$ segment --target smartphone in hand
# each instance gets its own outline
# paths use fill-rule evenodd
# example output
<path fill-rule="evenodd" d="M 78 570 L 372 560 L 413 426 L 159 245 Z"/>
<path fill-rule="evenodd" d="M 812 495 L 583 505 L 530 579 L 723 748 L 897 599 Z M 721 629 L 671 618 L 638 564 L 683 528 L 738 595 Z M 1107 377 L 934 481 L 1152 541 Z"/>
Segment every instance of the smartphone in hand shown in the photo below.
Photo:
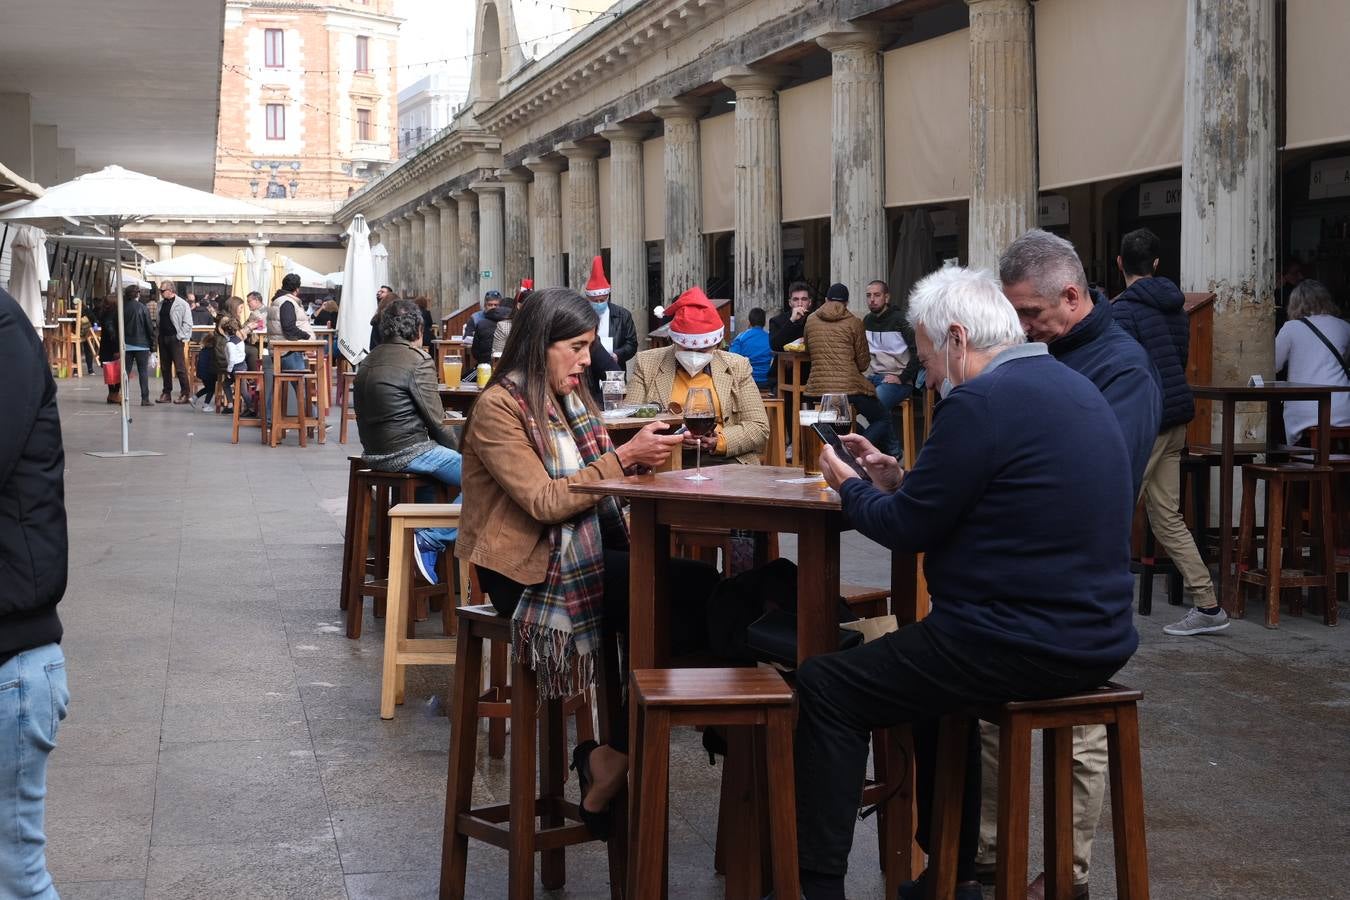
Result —
<path fill-rule="evenodd" d="M 871 484 L 872 479 L 865 469 L 843 443 L 833 428 L 827 424 L 816 423 L 812 426 L 822 441 L 833 449 L 837 457 L 849 465 L 860 478 Z"/>

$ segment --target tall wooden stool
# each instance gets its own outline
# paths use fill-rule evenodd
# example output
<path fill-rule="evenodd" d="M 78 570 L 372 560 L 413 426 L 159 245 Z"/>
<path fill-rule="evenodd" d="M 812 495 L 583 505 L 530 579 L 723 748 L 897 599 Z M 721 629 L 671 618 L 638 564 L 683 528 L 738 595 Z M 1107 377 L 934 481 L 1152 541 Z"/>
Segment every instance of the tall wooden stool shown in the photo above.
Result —
<path fill-rule="evenodd" d="M 310 402 L 318 402 L 318 391 L 317 376 L 311 372 L 295 372 L 287 371 L 274 374 L 269 442 L 275 448 L 285 437 L 285 431 L 293 429 L 298 432 L 300 447 L 307 447 L 307 430 L 317 426 L 320 444 L 324 439 L 324 423 L 318 412 L 312 417 L 309 413 Z M 288 416 L 284 414 L 285 405 L 284 394 L 290 387 L 296 391 L 296 415 Z"/>
<path fill-rule="evenodd" d="M 417 550 L 411 536 L 414 529 L 440 527 L 459 527 L 461 505 L 441 503 L 400 503 L 389 510 L 390 543 L 382 675 L 380 715 L 382 719 L 393 719 L 396 705 L 404 703 L 406 667 L 410 665 L 456 665 L 456 641 L 449 638 L 415 638 L 412 604 L 412 553 Z M 448 584 L 447 606 L 454 607 L 454 584 Z"/>
<path fill-rule="evenodd" d="M 764 451 L 761 455 L 761 465 L 784 467 L 787 463 L 786 455 L 785 400 L 781 398 L 764 398 L 763 403 L 769 420 L 769 434 Z"/>
<path fill-rule="evenodd" d="M 340 392 L 339 405 L 340 412 L 339 437 L 339 444 L 345 444 L 347 440 L 349 422 L 353 422 L 357 419 L 353 395 L 356 372 L 343 371 L 339 377 Z"/>
<path fill-rule="evenodd" d="M 1323 615 L 1325 625 L 1336 625 L 1338 620 L 1331 467 L 1296 463 L 1280 464 L 1250 464 L 1242 466 L 1243 490 L 1237 553 L 1237 577 L 1231 580 L 1223 601 L 1228 614 L 1241 619 L 1245 614 L 1245 584 L 1254 584 L 1264 588 L 1266 596 L 1265 625 L 1270 628 L 1278 627 L 1281 591 L 1290 588 L 1320 588 L 1323 592 Z M 1291 499 L 1285 487 L 1307 484 L 1312 514 L 1310 521 L 1312 558 L 1305 569 L 1301 551 L 1286 552 L 1286 537 L 1292 549 L 1300 546 L 1301 516 L 1286 516 L 1286 502 Z M 1266 542 L 1264 568 L 1255 567 L 1255 499 L 1257 484 L 1263 480 L 1266 485 Z M 1291 603 L 1291 614 L 1302 615 L 1301 595 Z"/>
<path fill-rule="evenodd" d="M 1149 889 L 1137 704 L 1142 692 L 1111 683 L 1095 691 L 1040 701 L 1010 702 L 996 707 L 943 717 L 940 727 L 931 833 L 932 849 L 927 878 L 928 900 L 952 900 L 954 893 L 969 730 L 978 718 L 1000 726 L 1000 746 L 996 900 L 1024 900 L 1027 894 L 1032 730 L 1043 730 L 1044 827 L 1046 900 L 1070 900 L 1073 889 L 1073 821 L 1072 728 L 1079 725 L 1105 725 L 1107 730 L 1117 896 L 1121 900 L 1148 900 Z"/>
<path fill-rule="evenodd" d="M 630 866 L 629 898 L 659 898 L 664 894 L 670 728 L 675 726 L 714 725 L 751 728 L 755 733 L 755 767 L 767 776 L 762 791 L 757 782 L 750 790 L 750 802 L 736 811 L 740 872 L 728 865 L 728 897 L 742 892 L 733 879 L 748 874 L 753 897 L 764 893 L 754 885 L 760 870 L 761 813 L 767 806 L 769 846 L 776 897 L 799 897 L 795 796 L 792 756 L 793 694 L 781 677 L 769 668 L 693 668 L 632 671 L 629 696 L 631 764 L 636 791 L 632 801 L 636 842 Z"/>
<path fill-rule="evenodd" d="M 270 441 L 262 408 L 264 393 L 264 373 L 260 371 L 235 372 L 234 401 L 234 409 L 232 417 L 232 443 L 238 444 L 240 427 L 255 427 L 259 429 L 261 441 L 265 446 Z M 245 385 L 254 385 L 258 401 L 256 414 L 251 417 L 243 415 L 245 407 Z"/>
<path fill-rule="evenodd" d="M 344 552 L 340 588 L 340 611 L 348 609 L 351 578 L 351 560 L 354 550 L 356 497 L 358 492 L 357 475 L 359 471 L 369 468 L 361 456 L 348 456 L 349 472 L 344 532 Z M 362 566 L 363 576 L 373 570 L 374 558 L 368 555 L 368 547 L 362 547 L 364 559 Z"/>
<path fill-rule="evenodd" d="M 547 890 L 565 885 L 565 847 L 594 840 L 580 819 L 578 807 L 564 798 L 566 735 L 563 701 L 539 702 L 535 673 L 517 661 L 512 667 L 510 790 L 509 803 L 472 808 L 479 718 L 485 714 L 483 703 L 475 702 L 482 689 L 483 644 L 509 644 L 511 622 L 489 605 L 458 607 L 458 660 L 454 674 L 451 735 L 440 885 L 440 900 L 464 900 L 469 837 L 508 850 L 508 899 L 527 900 L 534 897 L 535 853 L 542 854 L 542 883 Z M 611 894 L 616 900 L 622 896 L 626 850 L 623 827 L 617 827 L 609 843 Z M 617 816 L 616 826 L 622 826 L 622 815 Z M 616 811 L 622 798 L 615 798 Z M 536 793 L 536 764 L 539 788 Z"/>
<path fill-rule="evenodd" d="M 391 554 L 390 513 L 395 504 L 413 504 L 418 486 L 433 488 L 438 503 L 447 503 L 450 498 L 447 485 L 437 480 L 417 473 L 379 471 L 351 464 L 354 470 L 349 472 L 348 516 L 352 526 L 344 536 L 344 558 L 348 573 L 343 580 L 346 587 L 341 603 L 346 612 L 346 633 L 348 638 L 359 639 L 362 630 L 364 596 L 374 598 L 376 616 L 386 614 Z M 419 585 L 413 589 L 414 603 L 420 604 L 445 592 L 447 587 Z M 376 544 L 374 554 L 374 581 L 365 581 L 372 516 L 376 526 Z M 443 559 L 441 576 L 450 590 L 449 606 L 454 607 L 452 579 L 445 577 L 453 571 L 449 553 Z"/>

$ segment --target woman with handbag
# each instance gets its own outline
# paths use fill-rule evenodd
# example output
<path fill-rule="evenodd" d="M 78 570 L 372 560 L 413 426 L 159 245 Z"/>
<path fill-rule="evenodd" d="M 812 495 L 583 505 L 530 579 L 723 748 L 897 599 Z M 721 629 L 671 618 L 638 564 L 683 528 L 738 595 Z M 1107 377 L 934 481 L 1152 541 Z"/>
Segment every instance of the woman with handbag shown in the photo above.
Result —
<path fill-rule="evenodd" d="M 1346 358 L 1350 345 L 1350 323 L 1345 320 L 1329 289 L 1320 281 L 1305 279 L 1293 289 L 1288 302 L 1288 320 L 1276 335 L 1276 371 L 1287 369 L 1287 381 L 1321 385 L 1350 386 L 1350 372 Z M 1318 425 L 1317 401 L 1286 401 L 1282 407 L 1287 443 L 1294 444 L 1301 440 L 1306 429 Z M 1350 426 L 1350 393 L 1332 393 L 1331 422 L 1332 427 Z"/>
<path fill-rule="evenodd" d="M 119 358 L 119 350 L 120 346 L 116 294 L 105 297 L 100 303 L 97 314 L 100 326 L 99 360 L 108 392 L 106 403 L 112 405 L 121 404 L 121 362 Z"/>
<path fill-rule="evenodd" d="M 682 436 L 667 434 L 667 423 L 651 423 L 621 447 L 614 447 L 584 381 L 599 318 L 587 299 L 572 289 L 541 290 L 515 317 L 511 338 L 491 380 L 476 401 L 465 429 L 462 468 L 463 509 L 455 556 L 475 566 L 480 584 L 499 614 L 512 618 L 512 653 L 517 659 L 532 660 L 541 699 L 563 698 L 597 683 L 604 637 L 626 630 L 628 599 L 628 530 L 617 499 L 572 493 L 569 486 L 620 477 L 626 472 L 662 465 L 682 442 Z M 596 837 L 608 838 L 611 803 L 627 776 L 626 716 L 621 716 L 609 744 L 599 746 L 589 741 L 576 748 L 572 759 L 581 783 L 581 817 Z M 670 624 L 697 630 L 671 634 L 673 644 L 707 641 L 700 634 L 706 615 L 702 607 L 716 583 L 716 572 L 709 566 L 673 559 L 669 579 L 681 587 L 681 609 Z"/>

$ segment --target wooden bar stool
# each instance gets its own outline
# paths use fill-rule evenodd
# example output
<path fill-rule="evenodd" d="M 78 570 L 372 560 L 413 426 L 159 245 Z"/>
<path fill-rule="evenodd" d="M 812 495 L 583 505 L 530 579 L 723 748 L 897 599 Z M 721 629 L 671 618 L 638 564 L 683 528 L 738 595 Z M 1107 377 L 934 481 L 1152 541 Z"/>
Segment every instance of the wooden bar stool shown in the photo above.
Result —
<path fill-rule="evenodd" d="M 395 504 L 413 504 L 418 487 L 429 487 L 434 490 L 437 504 L 449 503 L 448 486 L 437 480 L 417 473 L 380 471 L 349 463 L 352 467 L 349 473 L 348 517 L 352 526 L 344 537 L 344 557 L 347 573 L 343 580 L 345 591 L 340 603 L 346 611 L 346 633 L 348 638 L 359 639 L 362 631 L 364 596 L 375 599 L 375 616 L 387 615 L 388 581 L 392 556 L 390 513 Z M 454 571 L 450 553 L 443 556 L 441 577 L 448 587 L 423 584 L 413 588 L 413 600 L 420 606 L 434 596 L 442 596 L 447 589 L 451 592 L 448 606 L 453 607 L 453 579 L 446 576 Z M 376 527 L 373 574 L 373 580 L 366 581 L 372 519 Z M 452 620 L 443 605 L 443 618 Z M 445 634 L 453 633 L 447 624 Z"/>
<path fill-rule="evenodd" d="M 1044 847 L 1047 900 L 1070 900 L 1073 889 L 1073 821 L 1072 728 L 1079 725 L 1105 724 L 1107 730 L 1117 896 L 1121 900 L 1149 900 L 1149 887 L 1137 705 L 1142 692 L 1111 683 L 1097 690 L 1048 700 L 1012 702 L 991 708 L 946 716 L 940 723 L 931 834 L 932 848 L 927 878 L 928 900 L 953 900 L 969 731 L 976 718 L 999 725 L 1000 745 L 996 899 L 1023 900 L 1027 894 L 1032 730 L 1043 730 Z"/>
<path fill-rule="evenodd" d="M 449 638 L 415 638 L 412 604 L 412 573 L 414 566 L 412 555 L 417 550 L 411 535 L 415 529 L 459 527 L 461 505 L 442 503 L 405 503 L 394 506 L 389 511 L 390 546 L 382 672 L 380 715 L 382 719 L 393 719 L 396 705 L 404 703 L 406 668 L 410 665 L 456 665 L 456 641 Z M 447 606 L 454 607 L 454 584 L 448 583 Z"/>
<path fill-rule="evenodd" d="M 509 644 L 511 620 L 498 615 L 492 605 L 458 607 L 458 661 L 454 674 L 451 737 L 439 897 L 443 900 L 465 900 L 469 837 L 508 850 L 508 899 L 525 900 L 534 897 L 535 853 L 542 854 L 542 884 L 549 890 L 561 888 L 566 880 L 564 847 L 595 840 L 580 819 L 578 806 L 563 798 L 567 738 L 562 700 L 539 703 L 535 673 L 517 661 L 512 666 L 510 790 L 509 803 L 472 808 L 479 720 L 489 711 L 482 702 L 475 702 L 482 689 L 483 644 Z M 622 896 L 624 847 L 623 829 L 618 826 L 610 841 L 611 895 L 617 899 Z"/>
<path fill-rule="evenodd" d="M 351 578 L 351 559 L 354 551 L 355 519 L 357 489 L 357 475 L 360 470 L 368 469 L 361 456 L 349 456 L 349 472 L 344 532 L 344 551 L 340 590 L 340 611 L 348 609 Z M 366 555 L 363 565 L 365 574 L 373 570 L 374 558 Z"/>
<path fill-rule="evenodd" d="M 1266 596 L 1265 625 L 1270 628 L 1278 627 L 1281 593 L 1285 589 L 1320 588 L 1323 592 L 1323 615 L 1325 625 L 1336 625 L 1338 620 L 1331 468 L 1299 463 L 1280 464 L 1250 464 L 1242 466 L 1243 491 L 1237 553 L 1237 577 L 1231 581 L 1223 604 L 1230 616 L 1241 618 L 1245 615 L 1245 584 L 1263 586 Z M 1312 555 L 1306 569 L 1300 548 L 1301 516 L 1287 515 L 1286 502 L 1293 500 L 1285 487 L 1308 484 L 1311 514 L 1310 523 Z M 1265 523 L 1266 541 L 1264 567 L 1255 567 L 1255 496 L 1259 481 L 1266 484 Z M 1302 615 L 1302 597 L 1291 602 L 1291 614 Z"/>
<path fill-rule="evenodd" d="M 728 868 L 728 895 L 741 893 L 732 886 L 733 875 L 749 874 L 752 897 L 763 894 L 754 884 L 760 869 L 760 816 L 767 809 L 772 876 L 777 897 L 799 897 L 796 852 L 797 840 L 792 746 L 793 693 L 772 668 L 740 668 L 634 669 L 631 676 L 629 698 L 632 779 L 636 789 L 631 805 L 636 842 L 630 866 L 629 898 L 660 898 L 664 892 L 668 797 L 670 728 L 677 726 L 714 725 L 753 729 L 756 754 L 752 765 L 767 778 L 761 789 L 758 777 L 750 778 L 749 804 L 741 804 L 735 815 L 741 865 L 751 871 L 734 873 Z"/>
<path fill-rule="evenodd" d="M 339 444 L 345 444 L 347 440 L 349 422 L 354 422 L 356 418 L 356 411 L 353 396 L 356 373 L 344 371 L 339 376 L 340 391 L 339 406 L 340 411 Z"/>
<path fill-rule="evenodd" d="M 761 455 L 761 464 L 765 465 L 783 467 L 787 464 L 786 453 L 785 402 L 782 398 L 764 398 L 763 401 L 769 422 L 769 434 L 764 451 Z"/>
<path fill-rule="evenodd" d="M 232 443 L 238 444 L 240 427 L 255 427 L 259 429 L 261 441 L 265 446 L 269 441 L 265 417 L 261 408 L 264 395 L 264 373 L 260 371 L 245 371 L 235 373 L 234 411 L 232 417 Z M 243 415 L 245 407 L 246 385 L 251 385 L 256 389 L 257 404 L 256 415 L 251 417 Z"/>
<path fill-rule="evenodd" d="M 317 376 L 311 372 L 288 372 L 279 372 L 274 374 L 269 442 L 273 448 L 285 439 L 285 431 L 295 429 L 298 433 L 300 447 L 307 447 L 307 429 L 318 427 L 322 444 L 322 420 L 316 413 L 313 417 L 309 413 L 310 404 L 317 401 Z M 296 391 L 296 413 L 290 416 L 284 415 L 284 394 L 290 387 Z"/>

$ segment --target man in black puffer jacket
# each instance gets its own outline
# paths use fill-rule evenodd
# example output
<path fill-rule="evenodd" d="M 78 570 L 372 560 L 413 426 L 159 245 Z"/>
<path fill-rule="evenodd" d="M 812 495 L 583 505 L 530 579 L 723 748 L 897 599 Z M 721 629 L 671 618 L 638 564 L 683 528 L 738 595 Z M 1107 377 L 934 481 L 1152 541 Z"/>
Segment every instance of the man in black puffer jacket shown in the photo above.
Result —
<path fill-rule="evenodd" d="M 66 589 L 68 544 L 63 492 L 64 456 L 55 384 L 38 336 L 16 300 L 0 289 L 0 437 L 0 808 L 3 812 L 6 845 L 0 845 L 0 897 L 55 897 L 45 860 L 44 803 L 47 761 L 69 698 L 61 648 L 62 626 L 55 610 Z"/>
<path fill-rule="evenodd" d="M 1165 633 L 1184 636 L 1215 632 L 1227 627 L 1230 619 L 1218 605 L 1211 576 L 1181 516 L 1179 480 L 1181 452 L 1185 445 L 1186 424 L 1194 417 L 1194 402 L 1186 375 L 1190 327 L 1181 290 L 1171 281 L 1154 275 L 1159 262 L 1160 241 L 1149 229 L 1139 229 L 1124 235 L 1117 262 L 1126 280 L 1126 290 L 1116 298 L 1111 308 L 1116 322 L 1145 348 L 1159 373 L 1163 392 L 1163 412 L 1158 436 L 1146 467 L 1142 492 L 1149 523 L 1157 539 L 1182 575 L 1185 591 L 1194 606 L 1180 622 L 1164 627 Z"/>

